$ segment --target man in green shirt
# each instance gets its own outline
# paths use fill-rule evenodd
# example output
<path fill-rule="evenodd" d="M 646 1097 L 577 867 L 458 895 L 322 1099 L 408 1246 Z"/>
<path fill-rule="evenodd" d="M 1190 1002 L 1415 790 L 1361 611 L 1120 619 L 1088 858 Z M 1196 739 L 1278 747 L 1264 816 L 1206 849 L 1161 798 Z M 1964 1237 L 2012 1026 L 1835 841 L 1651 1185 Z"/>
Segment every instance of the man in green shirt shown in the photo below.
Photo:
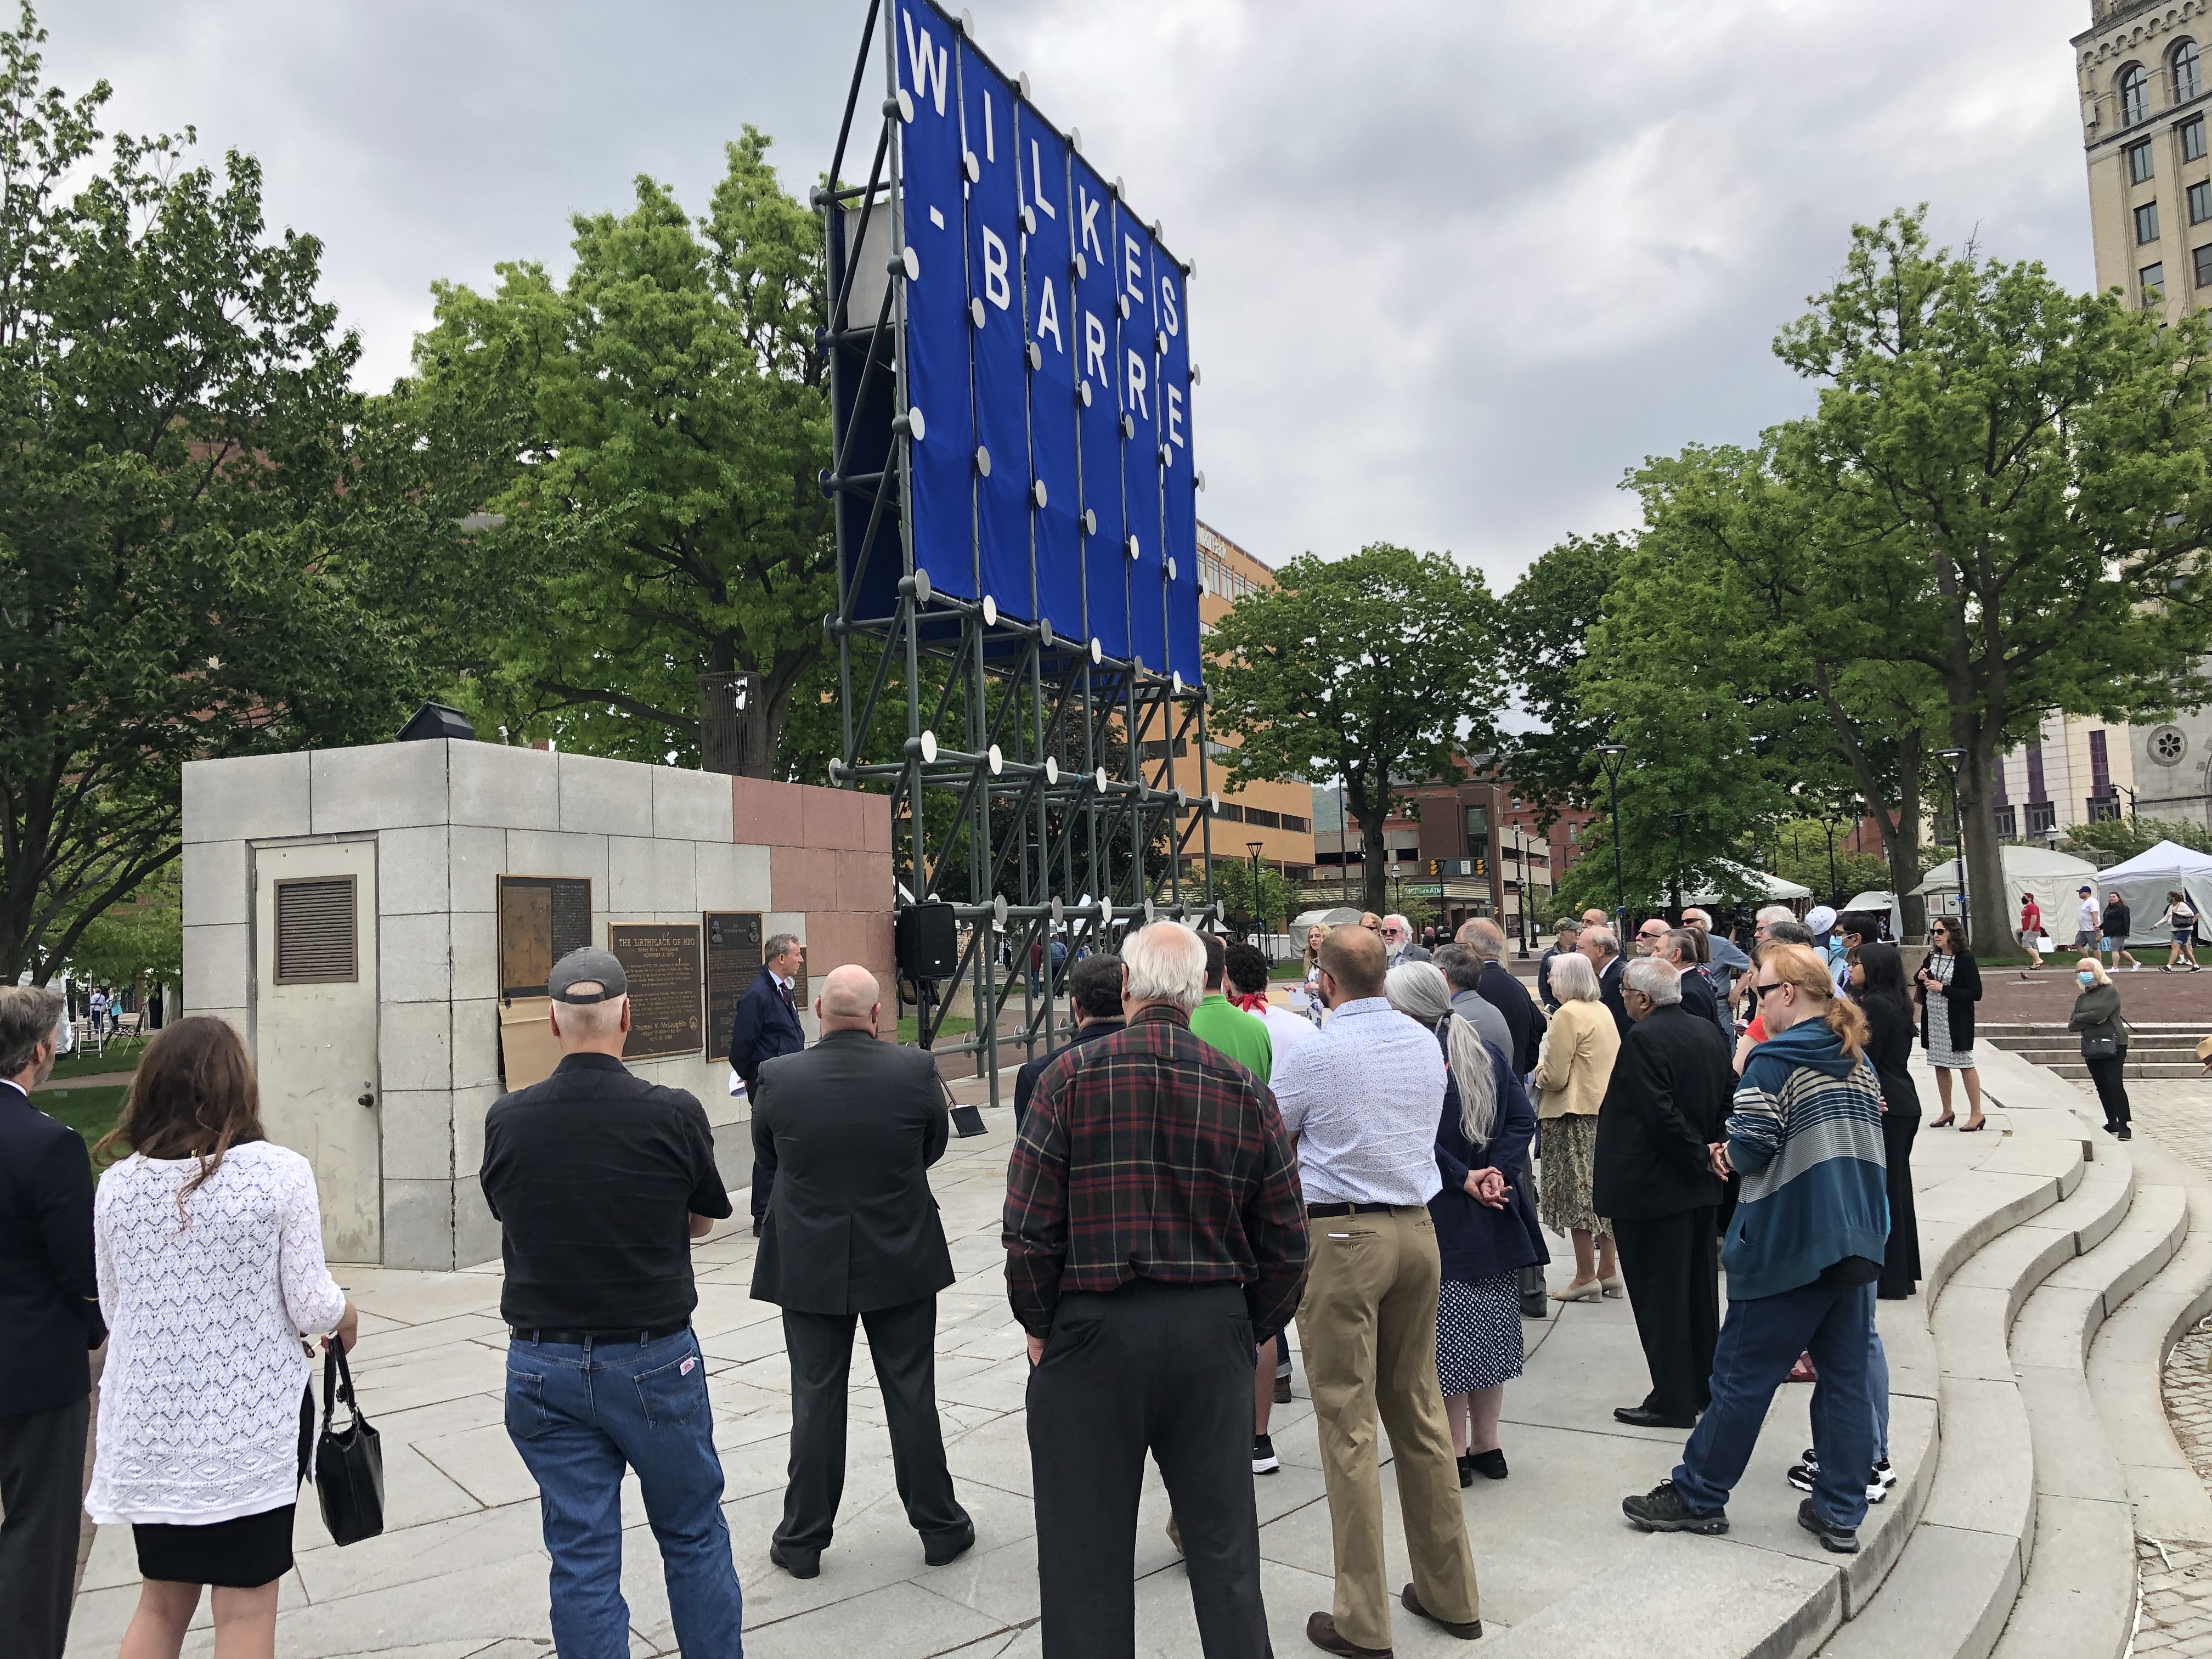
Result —
<path fill-rule="evenodd" d="M 1206 957 L 1205 995 L 1189 1018 L 1191 1032 L 1251 1072 L 1264 1088 L 1272 1073 L 1272 1042 L 1264 1019 L 1231 1005 L 1223 992 L 1226 947 L 1224 940 L 1213 933 L 1202 934 Z"/>

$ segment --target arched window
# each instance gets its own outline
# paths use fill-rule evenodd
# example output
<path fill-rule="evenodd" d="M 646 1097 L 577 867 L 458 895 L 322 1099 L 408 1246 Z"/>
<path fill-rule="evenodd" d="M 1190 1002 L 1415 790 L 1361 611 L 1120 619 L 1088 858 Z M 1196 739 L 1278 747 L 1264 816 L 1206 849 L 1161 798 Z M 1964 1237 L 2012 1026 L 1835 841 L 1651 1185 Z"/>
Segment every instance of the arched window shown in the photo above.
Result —
<path fill-rule="evenodd" d="M 2148 74 L 2140 64 L 2130 65 L 2120 73 L 2118 85 L 2123 125 L 2130 127 L 2146 119 L 2148 112 Z"/>
<path fill-rule="evenodd" d="M 2199 51 L 2194 41 L 2184 41 L 2174 48 L 2170 56 L 2173 100 L 2177 103 L 2185 102 L 2198 96 L 2202 89 Z"/>

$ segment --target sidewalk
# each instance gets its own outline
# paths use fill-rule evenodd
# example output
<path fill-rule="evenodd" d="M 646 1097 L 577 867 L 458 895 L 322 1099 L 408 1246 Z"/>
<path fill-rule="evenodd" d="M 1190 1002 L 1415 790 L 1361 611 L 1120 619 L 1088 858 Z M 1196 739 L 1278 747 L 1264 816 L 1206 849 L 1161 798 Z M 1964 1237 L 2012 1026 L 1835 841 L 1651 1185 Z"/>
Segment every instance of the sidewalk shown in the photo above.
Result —
<path fill-rule="evenodd" d="M 1028 1362 L 1005 1298 L 999 1223 L 1012 1111 L 988 1110 L 988 1136 L 955 1143 L 933 1176 L 960 1280 L 940 1297 L 938 1384 L 951 1468 L 980 1534 L 975 1549 L 950 1567 L 928 1569 L 896 1498 L 880 1405 L 864 1346 L 855 1355 L 848 1473 L 838 1533 L 815 1581 L 795 1581 L 769 1564 L 766 1547 L 781 1506 L 791 1414 L 778 1310 L 748 1297 L 754 1243 L 742 1225 L 726 1225 L 699 1248 L 700 1308 L 733 1545 L 746 1599 L 746 1653 L 761 1657 L 862 1654 L 895 1659 L 1037 1653 L 1036 1559 L 1024 1401 Z M 545 1571 L 534 1491 L 501 1424 L 505 1333 L 497 1317 L 497 1264 L 455 1275 L 339 1269 L 363 1314 L 355 1368 L 366 1411 L 383 1436 L 390 1512 L 386 1535 L 342 1550 L 327 1541 L 310 1496 L 300 1508 L 297 1566 L 281 1589 L 277 1650 L 293 1659 L 371 1654 L 424 1659 L 538 1659 L 549 1650 Z M 1619 1499 L 1666 1476 L 1684 1437 L 1614 1425 L 1611 1407 L 1638 1400 L 1648 1386 L 1627 1302 L 1565 1307 L 1549 1321 L 1526 1323 L 1528 1375 L 1507 1387 L 1504 1445 L 1513 1474 L 1465 1493 L 1487 1632 L 1496 1638 L 1583 1586 L 1628 1570 L 1654 1544 L 1621 1521 Z M 1273 1415 L 1281 1473 L 1257 1480 L 1267 1602 L 1278 1653 L 1304 1653 L 1306 1615 L 1331 1603 L 1331 1544 L 1316 1434 L 1301 1364 L 1295 1401 Z M 1149 1471 L 1135 1554 L 1139 1652 L 1186 1656 L 1199 1650 L 1186 1577 L 1164 1533 L 1167 1509 L 1156 1471 Z M 1741 1532 L 1794 1546 L 1796 1495 L 1782 1474 L 1807 1441 L 1807 1389 L 1786 1389 L 1732 1510 Z M 70 1655 L 112 1655 L 138 1594 L 128 1528 L 100 1528 L 71 1631 Z M 631 1607 L 635 1656 L 675 1652 L 657 1557 L 633 1483 L 625 1492 L 624 1589 Z M 1919 1184 L 1932 1186 L 1987 1152 L 1997 1137 L 1922 1136 Z M 1432 1626 L 1400 1616 L 1395 1646 L 1403 1656 L 1461 1654 L 1466 1648 Z M 1790 1557 L 1696 1541 L 1697 1575 L 1757 1558 L 1795 1568 Z M 1395 1493 L 1385 1491 L 1393 1585 L 1407 1575 Z M 1554 1240 L 1553 1283 L 1571 1277 L 1571 1255 Z M 186 1654 L 210 1651 L 205 1606 Z"/>

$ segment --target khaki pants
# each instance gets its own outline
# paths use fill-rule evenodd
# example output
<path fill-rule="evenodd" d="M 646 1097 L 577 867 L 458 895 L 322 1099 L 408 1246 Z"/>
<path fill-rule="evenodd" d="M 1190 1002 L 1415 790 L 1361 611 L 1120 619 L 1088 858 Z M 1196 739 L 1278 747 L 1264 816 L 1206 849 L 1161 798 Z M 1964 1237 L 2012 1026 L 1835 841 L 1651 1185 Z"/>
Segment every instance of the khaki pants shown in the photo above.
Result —
<path fill-rule="evenodd" d="M 1331 1517 L 1336 1576 L 1333 1613 L 1338 1633 L 1356 1645 L 1379 1650 L 1392 1647 L 1376 1437 L 1377 1417 L 1390 1439 L 1415 1591 L 1425 1611 L 1455 1624 L 1480 1618 L 1479 1597 L 1454 1456 L 1436 1368 L 1440 1256 L 1426 1207 L 1404 1206 L 1385 1212 L 1314 1218 L 1310 1224 L 1309 1281 L 1297 1321 L 1315 1405 Z"/>

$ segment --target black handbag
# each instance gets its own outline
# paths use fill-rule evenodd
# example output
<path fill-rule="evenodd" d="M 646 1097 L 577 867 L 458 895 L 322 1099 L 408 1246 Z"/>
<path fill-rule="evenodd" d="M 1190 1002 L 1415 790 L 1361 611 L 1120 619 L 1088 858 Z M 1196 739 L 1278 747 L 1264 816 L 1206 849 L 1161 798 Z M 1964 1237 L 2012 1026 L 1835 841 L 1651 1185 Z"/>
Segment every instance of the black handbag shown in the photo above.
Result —
<path fill-rule="evenodd" d="M 2123 1052 L 2117 1038 L 2110 1036 L 2083 1037 L 2081 1047 L 2084 1059 L 2106 1059 L 2116 1058 Z"/>
<path fill-rule="evenodd" d="M 380 1436 L 360 1412 L 343 1346 L 333 1340 L 325 1352 L 324 1407 L 314 1455 L 315 1484 L 325 1526 L 337 1544 L 343 1546 L 380 1534 L 384 1528 L 384 1478 Z M 351 1412 L 351 1423 L 342 1430 L 334 1426 L 335 1402 L 342 1398 Z"/>

